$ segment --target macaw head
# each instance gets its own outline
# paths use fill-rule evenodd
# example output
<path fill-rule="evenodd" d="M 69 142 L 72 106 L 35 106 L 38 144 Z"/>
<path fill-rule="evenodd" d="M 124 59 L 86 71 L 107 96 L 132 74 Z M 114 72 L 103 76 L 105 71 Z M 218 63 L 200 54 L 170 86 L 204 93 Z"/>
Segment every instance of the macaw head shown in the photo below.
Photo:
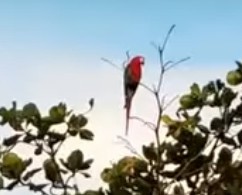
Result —
<path fill-rule="evenodd" d="M 145 64 L 145 60 L 143 56 L 136 56 L 131 59 L 130 64 L 137 65 L 135 66 L 140 66 Z"/>

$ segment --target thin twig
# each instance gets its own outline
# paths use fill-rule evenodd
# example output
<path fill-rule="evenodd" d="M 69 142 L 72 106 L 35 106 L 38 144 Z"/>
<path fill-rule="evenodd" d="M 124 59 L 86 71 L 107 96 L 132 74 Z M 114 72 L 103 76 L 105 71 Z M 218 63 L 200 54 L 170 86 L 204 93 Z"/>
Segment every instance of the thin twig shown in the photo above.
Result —
<path fill-rule="evenodd" d="M 165 71 L 164 62 L 163 56 L 164 52 L 165 49 L 170 36 L 172 32 L 175 27 L 175 25 L 172 25 L 168 32 L 164 41 L 162 47 L 158 46 L 158 50 L 160 59 L 160 76 L 159 81 L 157 87 L 157 91 L 159 94 L 161 86 L 162 85 L 163 77 Z"/>
<path fill-rule="evenodd" d="M 141 122 L 145 125 L 149 127 L 150 129 L 154 130 L 156 125 L 153 123 L 145 120 L 139 117 L 135 116 L 130 116 L 130 120 L 131 119 L 137 120 Z"/>
<path fill-rule="evenodd" d="M 162 50 L 163 51 L 164 51 L 170 36 L 176 25 L 174 23 L 170 28 L 163 43 Z"/>
<path fill-rule="evenodd" d="M 168 102 L 163 106 L 163 111 L 167 109 L 179 96 L 180 95 L 177 95 L 174 97 Z"/>
<path fill-rule="evenodd" d="M 137 156 L 138 156 L 142 159 L 143 159 L 142 154 L 141 156 L 135 148 L 134 148 L 130 142 L 131 141 L 129 141 L 125 138 L 121 136 L 117 136 L 118 140 L 119 138 L 124 144 L 125 142 L 125 146 L 129 151 Z"/>
<path fill-rule="evenodd" d="M 26 183 L 20 179 L 19 182 L 22 186 L 31 188 L 31 185 L 34 185 L 30 182 Z M 48 195 L 48 193 L 47 193 L 42 189 L 35 189 L 35 191 L 37 191 L 41 193 L 43 195 Z"/>
<path fill-rule="evenodd" d="M 174 62 L 170 60 L 168 61 L 165 63 L 164 62 L 164 67 L 166 67 L 170 64 L 173 64 Z"/>
<path fill-rule="evenodd" d="M 144 88 L 153 94 L 154 92 L 155 91 L 148 86 L 140 82 L 140 86 L 144 87 Z"/>
<path fill-rule="evenodd" d="M 101 58 L 101 60 L 111 65 L 117 69 L 123 71 L 123 68 L 120 67 L 115 64 L 111 61 L 105 58 Z"/>
<path fill-rule="evenodd" d="M 158 109 L 158 113 L 156 122 L 155 135 L 156 142 L 157 148 L 157 167 L 156 171 L 157 183 L 157 187 L 158 193 L 159 195 L 161 191 L 160 186 L 160 177 L 159 170 L 161 162 L 161 151 L 160 147 L 161 143 L 159 134 L 160 126 L 160 120 L 163 113 L 163 109 L 164 99 L 162 101 L 160 98 L 160 92 L 163 81 L 165 70 L 164 64 L 163 55 L 165 49 L 169 38 L 172 31 L 175 27 L 175 25 L 172 25 L 168 32 L 164 41 L 162 47 L 158 46 L 153 42 L 150 43 L 154 46 L 153 47 L 157 49 L 159 54 L 160 68 L 160 73 L 158 83 L 156 87 L 155 86 L 153 91 L 152 89 L 152 93 L 154 94 L 156 101 Z"/>
<path fill-rule="evenodd" d="M 169 66 L 167 66 L 169 65 L 165 66 L 165 71 L 167 71 L 171 69 L 172 68 L 173 68 L 178 65 L 190 59 L 190 57 L 185 57 L 187 58 L 184 58 L 178 61 L 173 63 Z"/>
<path fill-rule="evenodd" d="M 172 32 L 175 27 L 175 25 L 172 25 L 168 32 L 161 48 L 159 45 L 158 49 L 160 60 L 160 75 L 158 84 L 156 90 L 155 95 L 158 108 L 157 125 L 156 124 L 155 135 L 157 144 L 157 148 L 158 152 L 157 160 L 158 168 L 159 166 L 160 168 L 161 160 L 161 151 L 160 146 L 161 144 L 159 135 L 160 125 L 160 120 L 163 113 L 162 103 L 160 99 L 159 95 L 164 77 L 165 70 L 164 65 L 164 61 L 163 57 L 164 51 L 166 47 L 168 40 Z M 157 170 L 157 188 L 159 191 L 160 194 L 160 181 L 159 168 Z"/>
<path fill-rule="evenodd" d="M 74 179 L 75 173 L 75 172 L 71 174 L 66 180 L 65 185 L 68 186 L 68 184 L 73 177 Z"/>
<path fill-rule="evenodd" d="M 53 147 L 50 147 L 51 151 L 50 155 L 51 159 L 52 160 L 55 167 L 58 171 L 57 173 L 59 177 L 61 185 L 62 185 L 64 192 L 65 195 L 67 192 L 67 186 L 66 186 L 63 178 L 61 173 L 57 162 L 55 158 L 56 156 L 56 154 L 58 150 L 54 150 Z M 63 141 L 62 143 L 59 144 L 62 145 Z"/>
<path fill-rule="evenodd" d="M 93 106 L 89 104 L 89 107 L 85 112 L 84 111 L 82 115 L 86 115 L 92 111 L 93 110 Z"/>
<path fill-rule="evenodd" d="M 126 51 L 126 55 L 128 62 L 130 60 L 130 56 L 129 51 Z"/>

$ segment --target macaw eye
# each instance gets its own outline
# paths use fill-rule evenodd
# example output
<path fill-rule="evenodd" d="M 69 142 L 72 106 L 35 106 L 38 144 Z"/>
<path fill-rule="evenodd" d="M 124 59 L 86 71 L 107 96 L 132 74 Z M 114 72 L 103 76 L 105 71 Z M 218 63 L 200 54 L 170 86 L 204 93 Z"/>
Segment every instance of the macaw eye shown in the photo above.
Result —
<path fill-rule="evenodd" d="M 140 63 L 143 64 L 144 64 L 144 58 L 140 58 Z"/>

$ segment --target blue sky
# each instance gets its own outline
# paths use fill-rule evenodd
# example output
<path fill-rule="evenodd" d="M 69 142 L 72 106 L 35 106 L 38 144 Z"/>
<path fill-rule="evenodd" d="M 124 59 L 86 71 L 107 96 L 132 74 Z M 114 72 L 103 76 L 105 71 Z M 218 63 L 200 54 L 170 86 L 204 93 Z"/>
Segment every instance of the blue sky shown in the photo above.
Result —
<path fill-rule="evenodd" d="M 39 1 L 27 0 L 0 0 L 0 86 L 1 92 L 0 105 L 10 105 L 12 100 L 17 100 L 21 105 L 30 101 L 37 102 L 42 111 L 46 111 L 48 107 L 61 101 L 65 102 L 74 109 L 81 112 L 87 108 L 86 103 L 90 97 L 96 98 L 96 105 L 90 117 L 90 128 L 94 130 L 96 137 L 95 143 L 85 145 L 85 154 L 96 159 L 91 173 L 93 177 L 87 181 L 81 181 L 86 188 L 101 186 L 99 174 L 103 167 L 108 166 L 109 162 L 129 153 L 122 145 L 117 144 L 116 136 L 124 134 L 124 121 L 122 75 L 112 67 L 102 62 L 99 58 L 106 57 L 120 64 L 125 58 L 125 51 L 130 50 L 131 55 L 142 54 L 147 58 L 146 62 L 143 81 L 149 84 L 153 84 L 158 72 L 157 66 L 158 58 L 157 54 L 150 44 L 151 41 L 161 42 L 172 23 L 178 25 L 173 33 L 166 51 L 166 59 L 176 60 L 191 55 L 191 60 L 173 70 L 169 75 L 165 89 L 170 97 L 184 92 L 194 80 L 203 83 L 216 77 L 224 77 L 227 71 L 235 67 L 234 60 L 241 59 L 242 5 L 240 1 L 205 0 L 201 1 L 187 0 L 182 1 L 174 0 L 153 0 L 149 1 L 127 0 L 114 1 L 102 0 L 81 0 L 43 0 Z M 154 99 L 141 87 L 137 93 L 132 112 L 136 115 L 153 119 L 155 106 L 151 103 Z M 152 134 L 142 125 L 134 122 L 130 124 L 130 132 L 129 139 L 138 150 L 141 144 L 149 142 L 152 138 Z M 80 147 L 79 143 L 71 141 L 71 146 Z M 69 145 L 64 148 L 66 155 L 70 150 Z M 169 110 L 173 114 L 176 107 L 172 106 Z M 2 131 L 1 135 L 9 134 L 9 131 Z M 139 131 L 139 139 L 137 139 L 137 131 Z M 103 158 L 108 153 L 108 158 Z M 3 195 L 9 194 L 4 191 Z M 26 155 L 30 150 L 26 150 Z M 25 151 L 22 147 L 21 152 Z"/>
<path fill-rule="evenodd" d="M 135 0 L 131 1 L 124 0 L 120 1 L 81 1 L 77 0 L 67 1 L 62 0 L 56 1 L 51 1 L 45 0 L 39 1 L 23 0 L 21 1 L 15 0 L 9 1 L 0 1 L 0 51 L 1 65 L 12 62 L 18 61 L 19 65 L 28 63 L 18 59 L 25 59 L 27 62 L 37 58 L 45 58 L 51 56 L 69 56 L 76 55 L 91 56 L 97 60 L 102 56 L 118 57 L 122 58 L 124 53 L 127 49 L 134 53 L 141 53 L 145 55 L 154 57 L 154 49 L 149 44 L 150 41 L 161 41 L 169 27 L 173 24 L 178 25 L 170 42 L 167 57 L 178 58 L 179 56 L 190 55 L 193 59 L 190 63 L 199 64 L 219 65 L 240 57 L 240 53 L 242 46 L 240 37 L 242 29 L 241 21 L 242 15 L 241 11 L 242 5 L 239 1 L 207 1 L 164 1 L 160 0 L 146 1 Z M 99 66 L 91 63 L 84 66 Z"/>

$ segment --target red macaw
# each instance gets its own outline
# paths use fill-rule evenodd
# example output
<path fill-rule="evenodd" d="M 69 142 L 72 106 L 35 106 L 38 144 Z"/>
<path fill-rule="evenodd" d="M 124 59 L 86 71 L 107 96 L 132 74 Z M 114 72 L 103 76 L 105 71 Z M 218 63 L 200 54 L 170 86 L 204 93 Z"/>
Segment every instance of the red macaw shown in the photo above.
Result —
<path fill-rule="evenodd" d="M 124 73 L 124 85 L 125 103 L 124 107 L 126 110 L 126 135 L 128 135 L 129 122 L 130 112 L 132 100 L 133 97 L 136 92 L 138 85 L 139 85 L 142 74 L 142 70 L 141 65 L 144 65 L 144 57 L 142 56 L 136 56 L 134 57 L 133 57 L 125 68 Z"/>

